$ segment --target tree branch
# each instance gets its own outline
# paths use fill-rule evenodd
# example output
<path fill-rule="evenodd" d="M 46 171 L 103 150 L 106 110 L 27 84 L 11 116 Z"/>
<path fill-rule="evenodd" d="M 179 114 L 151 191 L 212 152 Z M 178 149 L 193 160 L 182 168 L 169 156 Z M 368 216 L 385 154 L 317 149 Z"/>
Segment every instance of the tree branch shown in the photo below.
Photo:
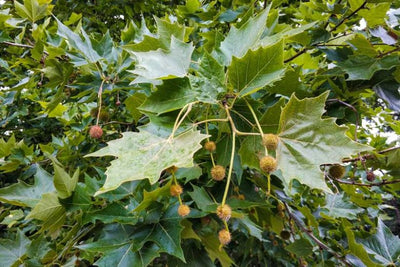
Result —
<path fill-rule="evenodd" d="M 16 43 L 4 41 L 5 42 L 1 42 L 2 44 L 6 44 L 6 45 L 19 47 L 28 48 L 32 49 L 34 47 L 31 45 L 29 45 Z"/>
<path fill-rule="evenodd" d="M 365 155 L 360 158 L 357 158 L 345 159 L 341 161 L 344 163 L 354 162 L 357 161 L 361 159 L 361 160 L 365 160 L 375 158 L 375 155 L 373 154 L 369 154 Z M 384 154 L 395 150 L 400 149 L 400 146 L 396 147 L 389 148 L 378 152 L 376 153 L 380 154 Z"/>
<path fill-rule="evenodd" d="M 380 182 L 367 184 L 363 183 L 359 183 L 357 182 L 344 180 L 338 179 L 334 179 L 334 181 L 335 181 L 342 184 L 346 184 L 360 186 L 371 187 L 376 186 L 380 186 L 389 184 L 393 184 L 400 183 L 400 179 L 398 180 L 393 180 L 387 181 L 389 180 L 384 180 Z"/>
<path fill-rule="evenodd" d="M 298 221 L 296 217 L 290 212 L 290 208 L 284 201 L 284 204 L 286 208 L 286 210 L 289 215 L 290 219 L 294 221 L 300 230 L 311 238 L 319 247 L 321 249 L 325 250 L 329 252 L 336 258 L 347 266 L 352 266 L 350 263 L 345 260 L 343 256 L 340 255 L 320 240 L 308 229 L 304 226 L 302 222 Z"/>
<path fill-rule="evenodd" d="M 330 32 L 333 32 L 334 31 L 340 26 L 347 20 L 353 16 L 359 11 L 365 7 L 367 3 L 367 1 L 364 1 L 362 5 L 355 10 L 350 14 L 342 19 L 335 27 L 330 30 Z"/>

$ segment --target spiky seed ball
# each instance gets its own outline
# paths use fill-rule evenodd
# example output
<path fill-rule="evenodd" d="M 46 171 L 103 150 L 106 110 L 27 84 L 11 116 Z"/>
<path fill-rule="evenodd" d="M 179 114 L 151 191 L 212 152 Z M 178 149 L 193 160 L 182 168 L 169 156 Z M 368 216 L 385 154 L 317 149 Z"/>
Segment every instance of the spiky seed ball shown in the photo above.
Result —
<path fill-rule="evenodd" d="M 175 173 L 178 169 L 178 167 L 174 166 L 172 166 L 166 169 L 167 172 L 173 174 L 171 173 Z"/>
<path fill-rule="evenodd" d="M 225 176 L 225 169 L 224 167 L 220 165 L 215 165 L 211 170 L 211 175 L 214 180 L 219 181 L 223 180 Z"/>
<path fill-rule="evenodd" d="M 332 166 L 331 166 L 329 170 L 329 173 L 333 178 L 338 179 L 342 178 L 345 174 L 346 170 L 345 169 L 342 165 L 337 164 Z"/>
<path fill-rule="evenodd" d="M 279 212 L 283 212 L 285 209 L 285 205 L 283 203 L 279 202 L 277 206 L 278 213 Z"/>
<path fill-rule="evenodd" d="M 276 159 L 270 156 L 263 156 L 265 157 L 261 158 L 259 163 L 260 165 L 261 170 L 267 173 L 271 173 L 276 170 L 277 166 L 277 162 Z"/>
<path fill-rule="evenodd" d="M 232 211 L 230 206 L 226 204 L 225 204 L 217 207 L 217 211 L 216 212 L 219 218 L 225 221 L 228 221 L 230 219 Z"/>
<path fill-rule="evenodd" d="M 216 145 L 214 141 L 207 141 L 204 145 L 204 149 L 208 150 L 208 151 L 212 152 L 216 150 Z"/>
<path fill-rule="evenodd" d="M 171 185 L 170 188 L 170 192 L 171 196 L 177 197 L 178 196 L 181 194 L 182 194 L 183 190 L 181 186 L 177 184 L 178 185 Z"/>
<path fill-rule="evenodd" d="M 98 107 L 94 107 L 96 108 L 92 108 L 90 111 L 90 113 L 91 117 L 96 118 L 97 116 L 98 111 Z"/>
<path fill-rule="evenodd" d="M 280 245 L 279 244 L 277 240 L 273 240 L 272 245 L 276 247 L 276 246 Z"/>
<path fill-rule="evenodd" d="M 263 145 L 269 150 L 276 150 L 278 145 L 279 139 L 277 135 L 273 134 L 264 134 L 262 138 Z"/>
<path fill-rule="evenodd" d="M 289 231 L 284 230 L 280 232 L 280 237 L 285 240 L 288 240 L 289 239 L 291 235 Z"/>
<path fill-rule="evenodd" d="M 105 110 L 101 110 L 99 115 L 99 119 L 102 121 L 107 122 L 109 119 L 110 118 L 110 114 Z"/>
<path fill-rule="evenodd" d="M 369 182 L 371 182 L 375 180 L 375 175 L 372 171 L 368 171 L 370 172 L 367 172 L 367 176 L 366 177 Z"/>
<path fill-rule="evenodd" d="M 226 244 L 230 243 L 231 239 L 231 235 L 229 231 L 225 229 L 223 229 L 219 231 L 218 236 L 219 240 L 222 245 L 228 245 Z"/>
<path fill-rule="evenodd" d="M 91 126 L 90 129 L 89 134 L 91 137 L 92 138 L 98 139 L 102 137 L 103 133 L 103 131 L 101 127 L 97 125 L 93 125 L 95 126 Z"/>
<path fill-rule="evenodd" d="M 186 216 L 190 213 L 190 209 L 189 206 L 183 204 L 179 206 L 178 209 L 178 213 L 181 217 L 185 217 Z"/>

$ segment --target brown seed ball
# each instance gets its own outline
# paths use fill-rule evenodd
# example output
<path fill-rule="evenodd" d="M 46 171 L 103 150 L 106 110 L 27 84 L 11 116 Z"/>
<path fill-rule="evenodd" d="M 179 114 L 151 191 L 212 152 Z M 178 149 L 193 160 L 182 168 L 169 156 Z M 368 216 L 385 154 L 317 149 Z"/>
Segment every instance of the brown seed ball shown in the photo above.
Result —
<path fill-rule="evenodd" d="M 225 204 L 217 207 L 217 211 L 216 212 L 219 218 L 225 221 L 228 221 L 230 219 L 232 211 L 230 206 L 226 204 Z"/>
<path fill-rule="evenodd" d="M 280 232 L 280 237 L 285 240 L 288 240 L 289 239 L 291 235 L 289 231 L 284 230 Z"/>
<path fill-rule="evenodd" d="M 333 165 L 329 170 L 329 173 L 333 178 L 338 179 L 342 178 L 345 174 L 346 170 L 345 169 L 342 165 L 336 164 L 337 165 Z"/>
<path fill-rule="evenodd" d="M 101 127 L 97 125 L 95 125 L 90 128 L 89 134 L 91 137 L 92 138 L 98 139 L 102 137 L 103 133 L 103 131 Z"/>
<path fill-rule="evenodd" d="M 224 167 L 220 165 L 215 165 L 211 170 L 211 175 L 214 180 L 219 181 L 223 180 L 225 177 L 225 169 Z"/>
<path fill-rule="evenodd" d="M 265 157 L 261 158 L 260 162 L 259 162 L 261 170 L 267 173 L 271 173 L 275 171 L 277 167 L 277 163 L 276 159 L 270 156 L 263 156 Z"/>
<path fill-rule="evenodd" d="M 209 141 L 204 144 L 204 149 L 208 150 L 208 151 L 212 152 L 216 150 L 216 145 L 214 141 Z"/>
<path fill-rule="evenodd" d="M 186 216 L 190 213 L 190 209 L 189 206 L 183 204 L 181 205 L 180 205 L 178 209 L 178 213 L 181 217 L 185 217 Z"/>
<path fill-rule="evenodd" d="M 278 203 L 277 208 L 278 212 L 283 212 L 285 209 L 285 205 L 282 203 Z"/>
<path fill-rule="evenodd" d="M 181 186 L 179 185 L 171 185 L 170 188 L 170 192 L 171 196 L 177 197 L 178 196 L 181 194 L 182 194 L 183 190 Z"/>
<path fill-rule="evenodd" d="M 166 169 L 167 172 L 173 174 L 171 173 L 175 173 L 178 169 L 178 167 L 174 166 L 172 166 Z"/>
<path fill-rule="evenodd" d="M 371 182 L 375 180 L 375 175 L 372 171 L 368 171 L 370 172 L 367 172 L 367 176 L 366 177 L 369 182 Z"/>
<path fill-rule="evenodd" d="M 243 194 L 239 194 L 238 197 L 239 200 L 245 200 L 245 196 Z"/>
<path fill-rule="evenodd" d="M 231 239 L 231 235 L 229 231 L 225 229 L 223 229 L 219 231 L 218 236 L 219 240 L 222 245 L 228 245 L 226 244 L 230 243 Z"/>
<path fill-rule="evenodd" d="M 273 134 L 264 134 L 262 138 L 263 145 L 269 150 L 276 150 L 278 145 L 279 139 L 277 135 Z"/>

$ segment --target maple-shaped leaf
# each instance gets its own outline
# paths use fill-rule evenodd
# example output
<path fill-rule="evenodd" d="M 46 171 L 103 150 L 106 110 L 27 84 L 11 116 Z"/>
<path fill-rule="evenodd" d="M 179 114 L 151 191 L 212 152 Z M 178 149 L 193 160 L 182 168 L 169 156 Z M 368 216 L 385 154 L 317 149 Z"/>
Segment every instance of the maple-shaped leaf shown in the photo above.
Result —
<path fill-rule="evenodd" d="M 113 160 L 105 172 L 107 176 L 105 184 L 99 190 L 96 195 L 113 190 L 120 186 L 124 182 L 136 180 L 140 180 L 148 178 L 151 184 L 154 184 L 159 178 L 162 171 L 167 168 L 172 166 L 176 166 L 180 168 L 193 166 L 193 154 L 201 148 L 200 142 L 208 136 L 203 134 L 198 131 L 191 130 L 172 138 L 163 138 L 146 131 L 136 132 L 124 132 L 122 138 L 108 142 L 108 146 L 88 155 L 92 157 L 114 156 L 118 158 Z"/>
<path fill-rule="evenodd" d="M 194 47 L 191 43 L 188 44 L 181 41 L 172 36 L 169 50 L 158 49 L 154 51 L 142 52 L 132 52 L 134 55 L 137 61 L 135 69 L 131 71 L 139 76 L 133 83 L 139 83 L 145 81 L 159 79 L 166 79 L 180 77 L 184 77 L 187 73 L 191 61 L 191 57 Z"/>
<path fill-rule="evenodd" d="M 317 188 L 332 193 L 325 181 L 324 174 L 320 169 L 320 165 L 330 163 L 339 163 L 345 158 L 363 151 L 371 150 L 371 147 L 357 143 L 346 136 L 347 127 L 337 125 L 334 118 L 330 118 L 322 119 L 321 117 L 325 111 L 324 108 L 328 93 L 328 91 L 315 98 L 307 98 L 300 100 L 293 95 L 287 104 L 282 110 L 279 124 L 278 133 L 280 140 L 276 153 L 278 167 L 281 171 L 286 184 L 290 184 L 291 180 L 296 179 L 302 183 L 312 188 Z"/>

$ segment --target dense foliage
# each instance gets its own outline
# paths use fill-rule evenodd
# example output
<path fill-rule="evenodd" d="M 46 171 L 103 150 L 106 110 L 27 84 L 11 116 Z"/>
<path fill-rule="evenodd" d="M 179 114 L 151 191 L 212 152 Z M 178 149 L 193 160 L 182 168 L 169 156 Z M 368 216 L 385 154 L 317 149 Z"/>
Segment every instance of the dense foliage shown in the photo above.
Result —
<path fill-rule="evenodd" d="M 400 266 L 400 138 L 400 42 L 400 2 L 379 0 L 248 1 L 244 0 L 130 1 L 25 0 L 2 2 L 0 10 L 0 225 L 0 266 L 298 266 Z"/>

